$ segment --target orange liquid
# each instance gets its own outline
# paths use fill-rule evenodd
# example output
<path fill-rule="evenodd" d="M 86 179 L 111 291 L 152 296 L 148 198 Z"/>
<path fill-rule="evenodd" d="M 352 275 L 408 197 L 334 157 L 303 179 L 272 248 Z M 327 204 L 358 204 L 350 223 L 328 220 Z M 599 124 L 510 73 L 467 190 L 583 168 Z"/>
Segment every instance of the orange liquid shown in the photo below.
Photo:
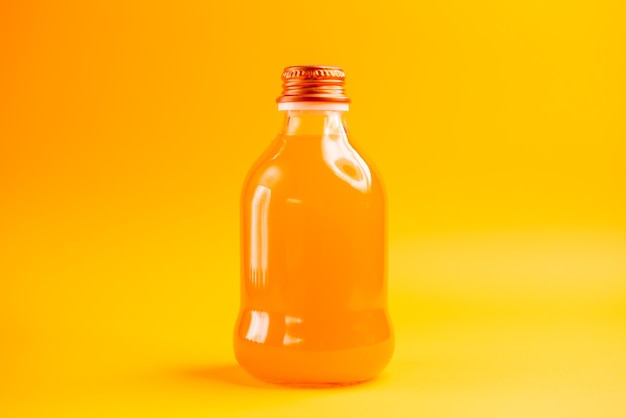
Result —
<path fill-rule="evenodd" d="M 345 134 L 328 135 L 280 135 L 252 169 L 246 181 L 242 197 L 242 263 L 241 308 L 235 329 L 234 344 L 237 360 L 248 372 L 262 379 L 280 383 L 306 385 L 347 384 L 370 379 L 380 373 L 390 359 L 393 349 L 393 335 L 386 306 L 385 213 L 384 192 L 379 178 L 349 143 Z"/>

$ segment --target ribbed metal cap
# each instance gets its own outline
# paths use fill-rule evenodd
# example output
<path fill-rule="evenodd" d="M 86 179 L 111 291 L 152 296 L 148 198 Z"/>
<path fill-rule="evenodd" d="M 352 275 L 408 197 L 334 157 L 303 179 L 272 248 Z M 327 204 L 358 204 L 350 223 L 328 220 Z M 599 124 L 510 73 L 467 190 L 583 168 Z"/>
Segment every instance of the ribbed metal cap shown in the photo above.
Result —
<path fill-rule="evenodd" d="M 312 65 L 310 66 L 294 66 L 286 67 L 282 73 L 283 89 L 282 94 L 276 101 L 280 103 L 289 102 L 304 102 L 308 101 L 321 102 L 350 103 L 351 100 L 345 95 L 345 74 L 342 68 L 334 66 L 324 66 Z"/>

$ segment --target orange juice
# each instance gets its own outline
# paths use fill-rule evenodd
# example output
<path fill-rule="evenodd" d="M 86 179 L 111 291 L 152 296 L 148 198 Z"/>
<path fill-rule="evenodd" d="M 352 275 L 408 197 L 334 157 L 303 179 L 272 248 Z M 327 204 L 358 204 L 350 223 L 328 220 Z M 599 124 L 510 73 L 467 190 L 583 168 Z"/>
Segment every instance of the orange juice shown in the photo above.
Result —
<path fill-rule="evenodd" d="M 302 101 L 288 102 L 285 107 L 285 122 L 281 133 L 249 172 L 242 194 L 241 279 L 241 307 L 234 333 L 235 354 L 240 364 L 250 373 L 267 381 L 299 385 L 327 385 L 355 383 L 373 378 L 386 366 L 393 352 L 393 334 L 387 311 L 385 195 L 380 178 L 354 147 L 345 128 L 344 117 L 347 104 L 337 101 Z"/>

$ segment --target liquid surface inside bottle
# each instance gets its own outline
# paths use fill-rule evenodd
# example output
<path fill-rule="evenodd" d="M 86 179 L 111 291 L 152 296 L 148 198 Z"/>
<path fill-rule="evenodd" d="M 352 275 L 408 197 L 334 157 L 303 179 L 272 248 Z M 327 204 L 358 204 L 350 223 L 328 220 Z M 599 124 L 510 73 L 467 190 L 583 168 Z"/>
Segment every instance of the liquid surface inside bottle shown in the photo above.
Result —
<path fill-rule="evenodd" d="M 315 106 L 297 105 L 286 111 L 282 131 L 249 172 L 242 194 L 241 207 L 241 306 L 234 333 L 235 354 L 240 364 L 250 373 L 264 380 L 284 384 L 317 386 L 350 384 L 374 378 L 386 366 L 393 352 L 393 333 L 387 311 L 385 197 L 380 177 L 351 142 L 346 128 L 344 107 L 319 104 Z"/>

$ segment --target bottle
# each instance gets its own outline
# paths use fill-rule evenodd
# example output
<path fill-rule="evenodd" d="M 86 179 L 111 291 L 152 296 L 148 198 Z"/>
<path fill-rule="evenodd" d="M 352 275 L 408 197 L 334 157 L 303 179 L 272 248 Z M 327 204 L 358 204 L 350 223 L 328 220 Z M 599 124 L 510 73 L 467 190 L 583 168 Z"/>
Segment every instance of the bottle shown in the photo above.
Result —
<path fill-rule="evenodd" d="M 386 209 L 385 194 L 380 177 L 354 146 L 346 127 L 345 114 L 349 108 L 350 99 L 344 94 L 345 74 L 341 68 L 328 66 L 296 66 L 285 68 L 282 75 L 283 91 L 278 100 L 278 110 L 285 113 L 282 131 L 250 170 L 244 184 L 241 200 L 241 305 L 234 332 L 235 356 L 242 367 L 257 378 L 274 383 L 302 386 L 329 386 L 353 384 L 371 379 L 379 374 L 390 360 L 395 343 L 387 308 L 386 255 Z"/>

